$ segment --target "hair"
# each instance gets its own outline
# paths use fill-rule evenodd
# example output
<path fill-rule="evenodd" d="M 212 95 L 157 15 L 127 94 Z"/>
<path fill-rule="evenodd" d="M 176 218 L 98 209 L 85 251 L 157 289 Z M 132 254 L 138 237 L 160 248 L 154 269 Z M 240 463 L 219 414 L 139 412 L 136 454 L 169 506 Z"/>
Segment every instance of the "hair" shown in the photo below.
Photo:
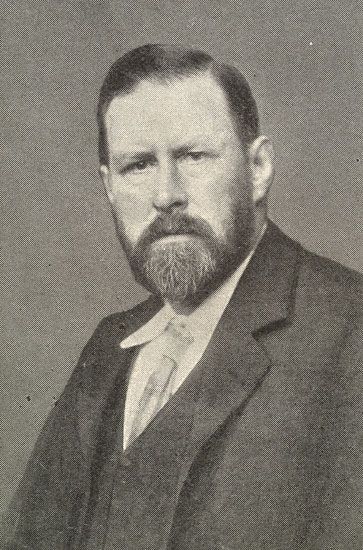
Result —
<path fill-rule="evenodd" d="M 257 106 L 246 78 L 234 67 L 217 61 L 210 55 L 200 50 L 177 46 L 157 44 L 146 44 L 128 52 L 114 62 L 104 80 L 100 92 L 97 113 L 99 136 L 98 150 L 100 164 L 108 165 L 109 160 L 106 130 L 105 125 L 105 115 L 109 105 L 116 96 L 125 95 L 135 90 L 138 84 L 146 80 L 156 80 L 167 84 L 174 80 L 196 75 L 202 73 L 209 73 L 219 85 L 224 92 L 238 134 L 243 144 L 247 144 L 254 140 L 259 134 L 259 123 Z"/>

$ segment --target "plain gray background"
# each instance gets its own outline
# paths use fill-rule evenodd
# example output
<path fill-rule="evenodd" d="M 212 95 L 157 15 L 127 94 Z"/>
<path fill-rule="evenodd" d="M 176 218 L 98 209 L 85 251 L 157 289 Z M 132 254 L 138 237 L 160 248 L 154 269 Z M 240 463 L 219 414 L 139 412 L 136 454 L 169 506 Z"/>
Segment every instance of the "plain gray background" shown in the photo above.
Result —
<path fill-rule="evenodd" d="M 18 482 L 38 432 L 73 369 L 81 348 L 99 320 L 108 313 L 129 307 L 146 295 L 133 281 L 116 240 L 110 215 L 97 174 L 95 107 L 99 88 L 110 63 L 125 51 L 146 42 L 170 42 L 195 46 L 239 67 L 248 77 L 259 105 L 263 131 L 273 139 L 277 152 L 277 173 L 271 197 L 270 215 L 280 227 L 311 249 L 363 272 L 362 236 L 362 4 L 358 1 L 214 0 L 110 1 L 3 0 L 1 37 L 3 42 L 1 151 L 2 199 L 2 325 L 1 329 L 2 379 L 1 383 L 2 457 L 0 485 L 3 495 L 0 508 L 4 508 Z"/>

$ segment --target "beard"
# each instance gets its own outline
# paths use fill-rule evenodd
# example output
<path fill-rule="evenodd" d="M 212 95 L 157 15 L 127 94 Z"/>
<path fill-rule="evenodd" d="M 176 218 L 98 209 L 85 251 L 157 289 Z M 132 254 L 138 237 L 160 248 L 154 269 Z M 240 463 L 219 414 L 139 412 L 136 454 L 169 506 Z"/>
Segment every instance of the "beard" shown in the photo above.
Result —
<path fill-rule="evenodd" d="M 123 248 L 136 281 L 153 294 L 171 303 L 195 306 L 202 302 L 211 292 L 221 285 L 228 275 L 234 271 L 251 250 L 254 234 L 254 211 L 251 202 L 248 206 L 236 204 L 232 210 L 225 232 L 224 238 L 218 238 L 209 224 L 201 218 L 192 217 L 182 212 L 177 212 L 160 215 L 145 229 L 134 246 L 127 237 L 123 224 L 118 221 L 115 213 L 113 213 L 118 237 Z M 166 236 L 184 235 L 184 239 L 165 240 Z"/>

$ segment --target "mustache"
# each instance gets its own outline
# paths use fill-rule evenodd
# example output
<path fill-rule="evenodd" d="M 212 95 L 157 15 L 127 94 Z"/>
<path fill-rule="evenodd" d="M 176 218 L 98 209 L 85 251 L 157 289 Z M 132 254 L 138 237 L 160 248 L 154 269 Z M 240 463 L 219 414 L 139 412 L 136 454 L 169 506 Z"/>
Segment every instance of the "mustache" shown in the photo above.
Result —
<path fill-rule="evenodd" d="M 139 245 L 146 246 L 151 244 L 158 239 L 172 235 L 176 235 L 189 234 L 201 237 L 208 240 L 216 238 L 213 231 L 206 221 L 180 213 L 166 216 L 158 216 L 143 232 L 139 240 Z"/>

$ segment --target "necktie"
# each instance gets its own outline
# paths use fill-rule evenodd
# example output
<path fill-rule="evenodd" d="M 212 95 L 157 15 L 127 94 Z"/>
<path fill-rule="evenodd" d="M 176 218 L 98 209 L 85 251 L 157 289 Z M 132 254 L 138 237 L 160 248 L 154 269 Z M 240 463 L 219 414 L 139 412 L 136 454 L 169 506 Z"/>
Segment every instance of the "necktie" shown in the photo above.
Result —
<path fill-rule="evenodd" d="M 155 363 L 156 367 L 150 375 L 144 390 L 139 400 L 128 440 L 128 446 L 140 435 L 159 411 L 167 402 L 172 394 L 173 384 L 177 369 L 179 363 L 193 339 L 187 331 L 184 323 L 177 323 L 173 321 L 168 324 L 163 334 L 150 343 L 155 351 Z"/>

